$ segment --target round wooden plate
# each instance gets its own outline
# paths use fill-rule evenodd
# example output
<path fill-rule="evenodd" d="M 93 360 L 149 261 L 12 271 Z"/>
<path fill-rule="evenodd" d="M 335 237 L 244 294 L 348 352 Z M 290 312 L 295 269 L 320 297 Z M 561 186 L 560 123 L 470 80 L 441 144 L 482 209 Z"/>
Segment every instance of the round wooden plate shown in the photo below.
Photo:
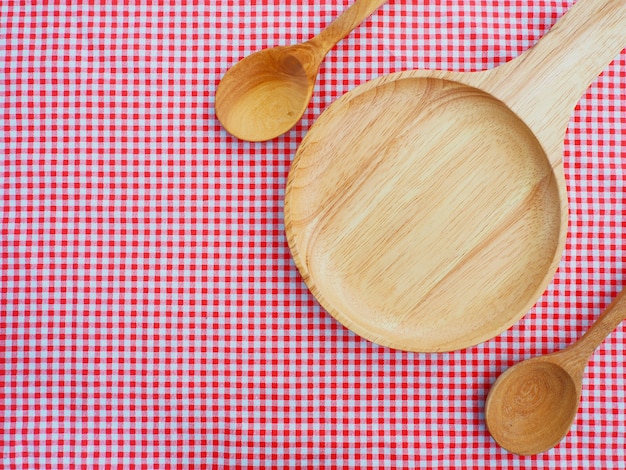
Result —
<path fill-rule="evenodd" d="M 553 171 L 533 133 L 498 100 L 478 90 L 455 82 L 425 78 L 405 78 L 355 90 L 324 113 L 310 130 L 297 153 L 289 176 L 285 208 L 286 229 L 293 257 L 307 285 L 323 307 L 348 328 L 373 342 L 399 349 L 418 351 L 443 351 L 463 348 L 493 337 L 519 319 L 520 311 L 529 310 L 553 274 L 552 260 L 559 244 L 560 198 Z M 456 121 L 446 118 L 452 110 Z"/>

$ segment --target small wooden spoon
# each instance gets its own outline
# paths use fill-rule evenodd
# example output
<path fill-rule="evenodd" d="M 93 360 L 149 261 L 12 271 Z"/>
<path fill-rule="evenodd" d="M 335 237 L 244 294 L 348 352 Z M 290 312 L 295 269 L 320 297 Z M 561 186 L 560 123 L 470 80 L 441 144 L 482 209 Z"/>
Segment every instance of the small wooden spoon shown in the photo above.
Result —
<path fill-rule="evenodd" d="M 489 432 L 500 446 L 511 452 L 522 455 L 532 455 L 546 451 L 555 446 L 568 433 L 577 413 L 581 393 L 584 370 L 591 355 L 601 343 L 626 317 L 626 289 L 612 302 L 587 332 L 575 343 L 561 351 L 524 361 L 506 370 L 494 383 L 487 397 L 485 407 L 485 418 Z"/>
<path fill-rule="evenodd" d="M 282 46 L 259 51 L 243 59 L 227 71 L 218 86 L 215 99 L 215 107 L 217 118 L 228 132 L 241 139 L 251 141 L 263 141 L 272 139 L 287 131 L 297 123 L 308 106 L 321 62 L 331 49 L 387 0 L 358 0 L 319 34 L 305 43 L 288 46 Z"/>

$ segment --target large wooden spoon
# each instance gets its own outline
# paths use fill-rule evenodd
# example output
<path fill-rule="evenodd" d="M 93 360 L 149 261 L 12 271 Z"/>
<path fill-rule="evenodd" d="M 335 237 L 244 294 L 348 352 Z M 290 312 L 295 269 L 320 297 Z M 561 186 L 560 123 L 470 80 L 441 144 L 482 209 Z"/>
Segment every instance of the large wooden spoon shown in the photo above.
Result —
<path fill-rule="evenodd" d="M 588 331 L 574 344 L 561 351 L 524 361 L 505 371 L 494 383 L 487 397 L 485 407 L 485 416 L 488 430 L 499 445 L 511 452 L 522 455 L 537 454 L 548 450 L 556 445 L 569 431 L 578 410 L 584 371 L 590 357 L 603 340 L 626 318 L 626 291 L 623 291 L 602 314 Z"/>
<path fill-rule="evenodd" d="M 277 47 L 256 52 L 240 61 L 227 71 L 220 82 L 216 91 L 215 106 L 217 118 L 228 132 L 241 139 L 251 141 L 264 141 L 277 137 L 292 128 L 299 120 L 308 106 L 321 62 L 329 51 L 333 47 L 387 0 L 357 0 L 343 13 L 317 36 L 302 44 Z"/>
<path fill-rule="evenodd" d="M 553 277 L 561 257 L 567 233 L 568 205 L 562 155 L 564 135 L 573 109 L 587 87 L 626 45 L 626 0 L 579 0 L 533 48 L 511 61 L 492 70 L 470 73 L 438 71 L 410 71 L 384 76 L 357 87 L 333 103 L 314 123 L 296 153 L 288 179 L 285 202 L 285 227 L 292 256 L 307 285 L 323 307 L 347 327 L 371 341 L 395 348 L 423 352 L 461 349 L 494 337 L 519 320 L 535 303 Z"/>

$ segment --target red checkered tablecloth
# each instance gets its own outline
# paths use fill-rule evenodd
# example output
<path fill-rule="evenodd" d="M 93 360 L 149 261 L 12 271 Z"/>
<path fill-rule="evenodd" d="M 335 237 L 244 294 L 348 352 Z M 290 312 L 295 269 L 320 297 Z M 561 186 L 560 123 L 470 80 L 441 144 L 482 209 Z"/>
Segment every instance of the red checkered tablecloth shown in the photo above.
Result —
<path fill-rule="evenodd" d="M 0 92 L 2 99 L 0 240 L 1 464 L 6 469 L 61 468 L 447 468 L 568 468 L 595 469 L 626 468 L 626 330 L 621 325 L 594 354 L 585 377 L 578 417 L 569 435 L 557 448 L 533 458 L 511 455 L 494 444 L 484 425 L 483 404 L 490 385 L 505 368 L 525 358 L 562 348 L 579 337 L 626 282 L 624 258 L 626 235 L 626 52 L 622 52 L 588 90 L 572 116 L 565 144 L 565 167 L 571 210 L 568 244 L 555 279 L 533 309 L 515 326 L 492 340 L 465 350 L 442 354 L 415 354 L 383 348 L 354 335 L 323 311 L 305 287 L 290 256 L 284 234 L 282 211 L 286 176 L 297 146 L 320 112 L 355 85 L 389 72 L 415 68 L 482 70 L 503 63 L 532 46 L 570 6 L 573 0 L 391 0 L 330 52 L 322 66 L 311 104 L 298 127 L 271 142 L 250 144 L 233 138 L 216 121 L 213 104 L 216 86 L 223 73 L 239 59 L 260 48 L 308 40 L 349 5 L 349 0 L 217 0 L 210 2 L 15 2 L 0 2 Z"/>

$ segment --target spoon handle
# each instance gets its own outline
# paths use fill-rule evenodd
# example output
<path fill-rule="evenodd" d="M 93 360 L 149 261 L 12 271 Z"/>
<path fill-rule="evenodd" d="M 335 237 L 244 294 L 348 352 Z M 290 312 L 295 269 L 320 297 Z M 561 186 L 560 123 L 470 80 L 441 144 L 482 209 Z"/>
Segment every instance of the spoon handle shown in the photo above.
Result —
<path fill-rule="evenodd" d="M 578 341 L 562 352 L 568 351 L 567 355 L 575 362 L 584 367 L 590 357 L 597 348 L 610 333 L 614 331 L 621 322 L 626 319 L 626 289 L 624 289 L 611 303 L 597 319 L 589 329 Z"/>
<path fill-rule="evenodd" d="M 578 0 L 536 45 L 515 59 L 494 69 L 486 71 L 482 88 L 490 92 L 503 101 L 521 117 L 538 136 L 540 142 L 549 144 L 558 150 L 562 144 L 562 139 L 575 106 L 588 87 L 626 45 L 626 0 Z M 561 155 L 550 148 L 547 153 Z"/>
<path fill-rule="evenodd" d="M 316 36 L 309 41 L 309 42 L 320 50 L 324 56 L 342 39 L 346 36 L 375 11 L 379 7 L 389 0 L 356 0 L 353 4 Z"/>

